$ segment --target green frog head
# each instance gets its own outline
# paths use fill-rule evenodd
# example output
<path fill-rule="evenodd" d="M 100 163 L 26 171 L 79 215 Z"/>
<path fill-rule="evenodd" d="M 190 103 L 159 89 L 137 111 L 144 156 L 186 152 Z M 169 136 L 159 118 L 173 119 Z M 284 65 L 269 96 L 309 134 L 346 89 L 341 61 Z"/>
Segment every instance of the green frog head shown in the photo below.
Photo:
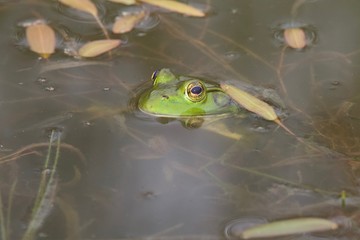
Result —
<path fill-rule="evenodd" d="M 158 117 L 181 118 L 185 118 L 215 116 L 235 113 L 239 112 L 239 107 L 227 94 L 222 91 L 218 84 L 213 82 L 202 80 L 196 78 L 184 76 L 176 76 L 168 69 L 162 69 L 159 71 L 155 71 L 152 76 L 153 83 L 151 87 L 143 91 L 140 95 L 138 103 L 138 108 L 143 112 Z"/>

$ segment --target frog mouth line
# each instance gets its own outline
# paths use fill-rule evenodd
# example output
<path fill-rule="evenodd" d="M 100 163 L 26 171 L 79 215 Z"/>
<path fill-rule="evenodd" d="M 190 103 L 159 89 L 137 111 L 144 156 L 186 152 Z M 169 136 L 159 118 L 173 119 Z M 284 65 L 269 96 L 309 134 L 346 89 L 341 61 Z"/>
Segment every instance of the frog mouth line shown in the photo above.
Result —
<path fill-rule="evenodd" d="M 198 114 L 161 114 L 153 112 L 148 111 L 141 108 L 142 107 L 137 107 L 138 110 L 145 114 L 150 115 L 154 117 L 168 118 L 179 119 L 183 119 L 202 118 L 220 118 L 229 117 L 233 115 L 235 114 L 230 112 L 228 113 L 220 113 L 222 114 L 217 113 L 209 114 L 210 113 Z"/>

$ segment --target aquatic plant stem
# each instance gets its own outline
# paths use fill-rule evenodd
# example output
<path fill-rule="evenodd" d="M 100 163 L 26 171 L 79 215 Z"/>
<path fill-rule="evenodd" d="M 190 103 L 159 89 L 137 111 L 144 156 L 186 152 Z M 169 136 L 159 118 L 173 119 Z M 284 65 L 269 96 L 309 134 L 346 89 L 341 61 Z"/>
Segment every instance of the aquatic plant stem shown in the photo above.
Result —
<path fill-rule="evenodd" d="M 41 175 L 41 178 L 39 186 L 37 195 L 33 209 L 32 216 L 33 217 L 38 208 L 39 203 L 40 205 L 41 196 L 42 196 L 45 189 L 46 179 L 47 174 L 44 171 L 46 171 L 48 168 L 49 162 L 51 155 L 51 151 L 54 134 L 54 131 L 52 131 L 50 136 L 50 140 L 48 148 L 48 150 L 46 158 L 43 169 L 43 172 Z"/>
<path fill-rule="evenodd" d="M 35 152 L 23 153 L 25 152 L 32 149 L 42 147 L 48 147 L 49 145 L 48 141 L 43 143 L 38 143 L 30 144 L 24 147 L 23 147 L 15 152 L 0 158 L 0 165 L 17 159 L 24 156 L 28 155 L 32 153 L 37 153 L 34 151 Z M 79 157 L 83 164 L 85 164 L 85 157 L 81 151 L 73 146 L 69 144 L 64 143 L 60 143 L 60 147 L 63 148 L 67 149 L 75 153 Z"/>
<path fill-rule="evenodd" d="M 1 191 L 0 192 L 0 227 L 1 235 L 1 239 L 5 240 L 9 239 L 7 237 L 7 234 L 4 216 L 4 207 L 3 207 Z"/>
<path fill-rule="evenodd" d="M 12 185 L 9 193 L 8 204 L 6 218 L 6 229 L 8 236 L 10 233 L 10 220 L 12 208 L 13 198 L 15 191 L 16 186 L 17 184 L 17 180 L 15 180 Z"/>
<path fill-rule="evenodd" d="M 60 138 L 57 139 L 56 151 L 52 168 L 50 176 L 48 181 L 46 181 L 47 177 L 47 170 L 49 163 L 51 155 L 51 150 L 54 134 L 53 130 L 50 137 L 49 149 L 48 147 L 48 152 L 44 166 L 44 172 L 43 172 L 39 186 L 38 192 L 35 203 L 33 207 L 32 212 L 31 219 L 26 231 L 22 239 L 25 240 L 32 240 L 37 231 L 41 226 L 44 219 L 50 212 L 56 189 L 55 174 L 60 154 L 60 150 L 61 146 L 60 142 Z"/>
<path fill-rule="evenodd" d="M 106 39 L 110 39 L 109 35 L 105 27 L 101 21 L 100 20 L 98 16 L 94 15 L 94 17 L 99 26 L 104 34 L 106 38 Z"/>

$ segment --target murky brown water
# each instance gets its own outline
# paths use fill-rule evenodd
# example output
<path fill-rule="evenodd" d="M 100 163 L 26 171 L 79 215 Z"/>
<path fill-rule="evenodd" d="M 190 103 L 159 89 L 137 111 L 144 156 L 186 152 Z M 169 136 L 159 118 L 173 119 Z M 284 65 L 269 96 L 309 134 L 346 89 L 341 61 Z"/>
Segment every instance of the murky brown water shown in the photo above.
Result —
<path fill-rule="evenodd" d="M 351 227 L 345 224 L 337 231 L 288 237 L 287 239 L 356 239 L 359 234 L 359 193 L 358 188 L 360 147 L 360 60 L 359 1 L 290 1 L 274 0 L 265 2 L 258 0 L 244 1 L 228 0 L 188 1 L 193 5 L 208 11 L 206 18 L 187 17 L 150 7 L 151 14 L 147 22 L 129 33 L 110 36 L 123 40 L 121 47 L 94 59 L 79 60 L 65 54 L 66 42 L 65 35 L 78 44 L 104 38 L 100 29 L 91 16 L 61 5 L 56 1 L 28 1 L 0 1 L 0 47 L 2 55 L 0 62 L 0 143 L 1 239 L 20 239 L 28 234 L 29 239 L 143 239 L 151 236 L 155 239 L 223 239 L 234 222 L 254 222 L 303 217 L 316 217 L 328 219 L 344 219 L 352 223 Z M 316 149 L 309 148 L 275 124 L 251 115 L 244 119 L 233 117 L 217 122 L 227 127 L 217 132 L 204 128 L 186 130 L 178 120 L 163 124 L 129 108 L 129 102 L 138 86 L 149 80 L 153 71 L 164 67 L 172 69 L 175 73 L 202 77 L 218 81 L 233 80 L 276 89 L 284 100 L 288 114 L 283 124 Z M 45 19 L 56 32 L 58 41 L 57 52 L 47 60 L 39 60 L 37 55 L 28 49 L 23 24 L 37 19 Z M 288 27 L 302 27 L 313 37 L 304 50 L 284 48 L 280 33 Z M 104 1 L 96 1 L 102 23 L 110 29 L 115 16 L 130 7 Z M 37 220 L 34 234 L 25 233 L 29 229 L 41 178 L 50 179 L 52 171 L 53 177 L 45 191 L 45 200 L 39 205 L 42 211 Z M 44 173 L 44 163 L 47 158 L 50 135 L 53 130 L 53 147 L 49 156 L 50 162 Z M 56 171 L 52 170 L 54 159 L 58 159 Z M 342 203 L 340 196 L 342 191 L 347 195 Z M 56 158 L 57 139 L 60 152 Z M 226 130 L 236 135 L 226 135 Z"/>

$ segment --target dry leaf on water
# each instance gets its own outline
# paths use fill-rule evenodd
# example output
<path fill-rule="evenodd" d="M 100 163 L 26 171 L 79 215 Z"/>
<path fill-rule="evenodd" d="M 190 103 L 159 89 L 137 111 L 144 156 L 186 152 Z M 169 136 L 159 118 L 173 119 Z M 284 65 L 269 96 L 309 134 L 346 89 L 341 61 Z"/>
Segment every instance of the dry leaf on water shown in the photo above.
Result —
<path fill-rule="evenodd" d="M 326 219 L 318 218 L 298 218 L 296 219 L 282 220 L 269 223 L 263 224 L 249 228 L 240 233 L 241 239 L 248 239 L 270 237 L 276 237 L 289 235 L 296 234 L 308 233 L 317 232 L 323 231 L 334 230 L 338 228 L 338 224 L 332 221 Z"/>
<path fill-rule="evenodd" d="M 225 84 L 220 84 L 221 87 L 225 93 L 226 93 L 234 100 L 246 109 L 251 112 L 255 113 L 265 119 L 271 121 L 273 121 L 281 127 L 287 132 L 301 142 L 313 149 L 318 151 L 318 149 L 308 144 L 294 133 L 288 128 L 283 124 L 276 114 L 272 106 L 250 94 L 242 90 L 231 85 Z"/>
<path fill-rule="evenodd" d="M 180 13 L 185 15 L 197 17 L 203 17 L 206 15 L 202 11 L 196 8 L 186 4 L 179 2 L 171 0 L 138 0 L 141 2 L 149 4 L 166 9 L 172 11 Z"/>
<path fill-rule="evenodd" d="M 117 17 L 114 24 L 112 29 L 113 33 L 119 34 L 120 33 L 125 33 L 130 31 L 145 17 L 145 13 L 144 11 L 136 13 L 122 16 Z"/>
<path fill-rule="evenodd" d="M 136 1 L 134 0 L 107 0 L 109 1 L 117 3 L 119 3 L 127 5 L 131 5 L 136 4 Z"/>
<path fill-rule="evenodd" d="M 287 45 L 295 49 L 301 49 L 305 47 L 306 47 L 306 38 L 304 30 L 300 28 L 289 28 L 284 30 L 284 38 Z"/>
<path fill-rule="evenodd" d="M 89 0 L 58 0 L 62 3 L 68 6 L 73 8 L 90 14 L 93 16 L 107 38 L 109 38 L 108 31 L 107 33 L 106 29 L 100 20 L 98 15 L 98 11 L 94 3 Z"/>
<path fill-rule="evenodd" d="M 238 103 L 243 106 L 247 110 L 257 114 L 267 120 L 274 121 L 279 118 L 278 117 L 273 108 L 269 104 L 244 91 L 231 85 L 226 84 L 222 84 L 220 85 L 224 92 L 226 93 Z"/>
<path fill-rule="evenodd" d="M 26 37 L 29 44 L 30 48 L 32 51 L 37 53 L 42 57 L 46 59 L 53 53 L 54 53 L 55 49 L 56 42 L 55 33 L 51 27 L 44 23 L 36 23 L 38 24 L 31 25 L 26 28 Z"/>
<path fill-rule="evenodd" d="M 82 11 L 86 12 L 94 16 L 94 17 L 98 17 L 98 12 L 96 7 L 94 3 L 89 0 L 58 0 L 62 3 L 68 6 L 76 9 Z"/>
<path fill-rule="evenodd" d="M 100 55 L 111 50 L 120 45 L 121 41 L 119 40 L 105 39 L 107 40 L 98 40 L 87 43 L 80 48 L 78 52 L 81 57 L 95 57 Z"/>

